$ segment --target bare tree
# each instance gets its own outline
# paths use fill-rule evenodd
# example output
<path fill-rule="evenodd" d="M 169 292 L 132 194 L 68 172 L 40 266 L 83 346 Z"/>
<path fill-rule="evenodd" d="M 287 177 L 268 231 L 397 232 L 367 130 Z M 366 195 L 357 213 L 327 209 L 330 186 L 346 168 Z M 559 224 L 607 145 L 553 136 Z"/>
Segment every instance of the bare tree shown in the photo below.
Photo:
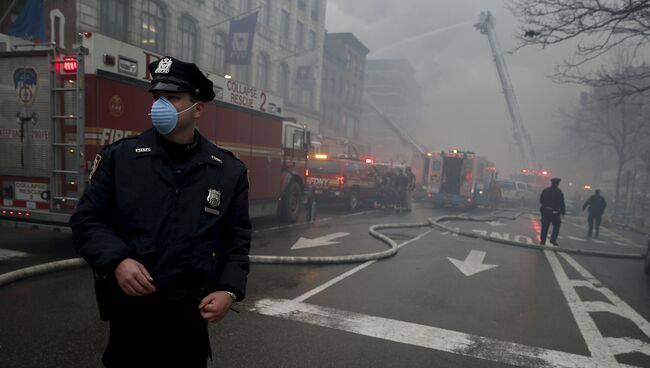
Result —
<path fill-rule="evenodd" d="M 647 115 L 648 108 L 643 99 L 638 96 L 631 96 L 621 101 L 606 100 L 602 97 L 609 93 L 606 87 L 595 87 L 589 92 L 585 92 L 581 97 L 581 106 L 576 117 L 575 124 L 572 128 L 578 137 L 595 148 L 608 150 L 616 156 L 617 169 L 615 199 L 616 203 L 620 203 L 620 192 L 622 175 L 627 164 L 641 156 L 648 140 L 647 135 L 650 131 L 650 121 Z"/>
<path fill-rule="evenodd" d="M 645 48 L 650 45 L 650 0 L 507 0 L 508 7 L 520 20 L 520 47 L 531 45 L 545 47 L 574 39 L 577 43 L 575 54 L 566 59 L 563 64 L 557 66 L 553 79 L 560 82 L 566 82 L 606 87 L 609 94 L 621 98 L 632 95 L 650 92 L 650 70 L 641 64 L 638 69 L 628 69 L 624 74 L 602 67 L 595 70 L 587 70 L 590 62 L 620 47 L 630 48 L 634 56 Z"/>

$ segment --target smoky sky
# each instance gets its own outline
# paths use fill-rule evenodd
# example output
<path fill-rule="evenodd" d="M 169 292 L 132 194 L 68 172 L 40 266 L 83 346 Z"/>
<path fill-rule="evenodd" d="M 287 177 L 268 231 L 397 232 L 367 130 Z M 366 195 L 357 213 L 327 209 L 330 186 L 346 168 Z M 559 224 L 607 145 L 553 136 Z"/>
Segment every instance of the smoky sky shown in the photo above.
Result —
<path fill-rule="evenodd" d="M 517 159 L 518 151 L 511 137 L 511 122 L 486 36 L 480 34 L 474 27 L 481 11 L 490 10 L 496 18 L 496 29 L 503 51 L 513 50 L 516 45 L 517 21 L 500 0 L 403 0 L 399 2 L 388 0 L 328 0 L 326 27 L 329 32 L 352 32 L 372 51 L 367 58 L 406 58 L 415 67 L 425 103 L 421 131 L 413 132 L 423 144 L 434 149 L 445 149 L 455 147 L 476 151 L 493 159 L 505 174 L 522 165 Z M 562 126 L 566 122 L 558 110 L 573 108 L 579 101 L 580 86 L 553 83 L 547 76 L 553 73 L 554 66 L 570 55 L 574 46 L 568 43 L 546 49 L 524 48 L 512 54 L 506 54 L 506 61 L 521 110 L 525 126 L 531 136 L 538 157 L 546 167 L 564 171 L 561 163 L 567 161 L 556 147 L 564 143 Z"/>

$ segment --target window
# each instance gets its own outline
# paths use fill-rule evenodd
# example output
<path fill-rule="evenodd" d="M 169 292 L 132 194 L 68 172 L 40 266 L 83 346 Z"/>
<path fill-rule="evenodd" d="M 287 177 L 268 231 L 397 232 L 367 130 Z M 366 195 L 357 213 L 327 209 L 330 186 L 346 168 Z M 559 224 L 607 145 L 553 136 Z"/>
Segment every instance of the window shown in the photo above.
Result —
<path fill-rule="evenodd" d="M 301 11 L 305 11 L 306 9 L 306 0 L 298 0 L 297 5 L 298 3 L 298 7 Z"/>
<path fill-rule="evenodd" d="M 283 9 L 281 13 L 281 36 L 280 41 L 281 45 L 285 46 L 285 47 L 289 45 L 290 31 L 290 13 Z"/>
<path fill-rule="evenodd" d="M 512 182 L 500 182 L 501 188 L 504 190 L 516 190 L 515 184 Z"/>
<path fill-rule="evenodd" d="M 252 10 L 252 0 L 240 0 L 240 8 L 239 6 L 240 13 L 247 11 Z"/>
<path fill-rule="evenodd" d="M 346 168 L 345 168 L 347 173 L 358 174 L 360 174 L 362 170 L 362 168 L 360 164 L 356 163 L 347 163 L 345 164 Z"/>
<path fill-rule="evenodd" d="M 147 0 L 143 0 L 142 23 L 142 27 L 141 46 L 152 51 L 162 54 L 164 53 L 165 27 L 165 19 L 163 10 L 157 1 Z"/>
<path fill-rule="evenodd" d="M 340 166 L 338 161 L 326 160 L 313 160 L 309 159 L 307 164 L 310 172 L 321 174 L 336 174 L 340 172 Z"/>
<path fill-rule="evenodd" d="M 312 50 L 316 50 L 316 33 L 314 30 L 310 30 L 309 33 L 309 49 Z"/>
<path fill-rule="evenodd" d="M 289 95 L 289 79 L 290 75 L 289 66 L 285 63 L 280 64 L 280 74 L 278 80 L 278 92 L 283 99 L 288 99 Z"/>
<path fill-rule="evenodd" d="M 302 21 L 297 21 L 296 26 L 296 50 L 303 50 L 304 48 L 304 38 L 305 28 L 304 23 L 300 22 Z"/>
<path fill-rule="evenodd" d="M 320 7 L 320 1 L 318 0 L 313 0 L 313 2 L 311 10 L 311 18 L 313 21 L 317 21 L 319 17 Z"/>
<path fill-rule="evenodd" d="M 196 58 L 197 34 L 196 20 L 188 15 L 183 15 L 179 24 L 179 49 L 178 54 L 180 59 L 187 62 L 195 62 Z"/>
<path fill-rule="evenodd" d="M 250 71 L 251 69 L 249 65 L 237 65 L 235 71 L 235 79 L 236 79 L 247 84 L 250 84 Z"/>
<path fill-rule="evenodd" d="M 123 41 L 127 40 L 127 14 L 128 5 L 126 0 L 105 0 L 101 2 L 101 32 L 106 35 Z"/>
<path fill-rule="evenodd" d="M 258 88 L 264 90 L 268 90 L 269 70 L 270 62 L 270 58 L 268 54 L 263 52 L 258 55 L 257 62 L 257 70 L 256 81 Z"/>
<path fill-rule="evenodd" d="M 270 27 L 271 21 L 271 0 L 265 0 L 263 5 L 260 10 L 261 14 L 261 24 L 266 27 Z"/>
<path fill-rule="evenodd" d="M 220 32 L 216 32 L 214 36 L 213 43 L 213 69 L 217 72 L 223 74 L 225 73 L 225 48 L 227 36 Z"/>

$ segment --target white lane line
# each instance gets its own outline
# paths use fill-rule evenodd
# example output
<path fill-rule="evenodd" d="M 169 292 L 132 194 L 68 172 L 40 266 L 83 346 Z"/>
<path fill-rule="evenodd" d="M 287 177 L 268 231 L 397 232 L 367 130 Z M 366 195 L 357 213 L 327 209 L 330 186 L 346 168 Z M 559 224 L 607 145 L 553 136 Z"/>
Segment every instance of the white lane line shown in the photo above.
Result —
<path fill-rule="evenodd" d="M 631 247 L 645 249 L 645 246 L 637 244 L 633 241 L 611 230 L 601 226 L 600 228 L 601 236 L 603 232 L 610 238 L 618 245 L 628 246 Z M 565 222 L 581 229 L 586 230 L 588 229 L 587 226 L 581 225 L 576 223 L 572 221 L 565 220 Z M 595 243 L 600 241 L 594 239 Z"/>
<path fill-rule="evenodd" d="M 544 253 L 549 262 L 556 279 L 568 303 L 570 309 L 581 333 L 584 339 L 588 349 L 593 357 L 608 364 L 613 367 L 619 366 L 617 360 L 593 320 L 589 315 L 583 303 L 572 285 L 560 263 L 555 252 L 545 250 Z"/>
<path fill-rule="evenodd" d="M 563 253 L 559 254 L 587 281 L 593 285 L 592 288 L 600 292 L 610 301 L 611 305 L 607 311 L 628 319 L 632 321 L 646 336 L 650 338 L 650 323 L 625 302 L 617 296 L 609 289 L 603 286 L 598 280 L 576 261 L 568 255 Z"/>
<path fill-rule="evenodd" d="M 252 310 L 261 314 L 333 329 L 394 342 L 416 346 L 459 355 L 520 367 L 551 367 L 570 368 L 599 367 L 603 368 L 612 366 L 631 367 L 623 364 L 614 364 L 609 360 L 524 345 L 461 332 L 408 322 L 367 315 L 285 299 L 263 299 L 257 301 Z"/>
<path fill-rule="evenodd" d="M 585 242 L 586 240 L 582 238 L 577 237 L 569 235 L 568 237 L 567 235 L 567 238 L 578 241 Z"/>
<path fill-rule="evenodd" d="M 350 276 L 378 261 L 376 260 L 372 260 L 364 263 L 338 276 L 315 288 L 293 299 L 293 301 L 302 302 L 311 297 L 319 293 Z M 420 234 L 417 236 L 398 245 L 398 249 L 410 243 L 419 239 L 435 230 L 431 229 L 425 232 Z"/>
<path fill-rule="evenodd" d="M 3 261 L 8 260 L 14 258 L 24 258 L 30 256 L 30 254 L 25 252 L 17 251 L 6 249 L 0 249 L 0 261 Z"/>
<path fill-rule="evenodd" d="M 650 356 L 650 344 L 636 339 L 630 338 L 607 338 L 606 340 L 617 354 L 624 354 L 640 352 L 646 355 Z"/>

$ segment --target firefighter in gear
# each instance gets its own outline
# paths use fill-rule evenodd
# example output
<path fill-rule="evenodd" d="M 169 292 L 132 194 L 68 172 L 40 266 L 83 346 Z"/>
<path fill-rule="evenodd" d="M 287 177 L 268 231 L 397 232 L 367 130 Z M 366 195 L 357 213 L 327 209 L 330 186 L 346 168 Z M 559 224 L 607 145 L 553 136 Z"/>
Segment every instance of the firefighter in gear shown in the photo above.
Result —
<path fill-rule="evenodd" d="M 156 366 L 205 367 L 211 354 L 207 323 L 223 320 L 233 303 L 244 299 L 248 273 L 251 226 L 248 211 L 248 192 L 247 169 L 233 154 L 215 145 L 198 133 L 196 125 L 207 103 L 215 97 L 211 83 L 196 65 L 166 56 L 148 66 L 153 77 L 150 89 L 154 99 L 151 111 L 152 128 L 135 137 L 126 138 L 108 146 L 96 157 L 86 190 L 71 218 L 75 249 L 93 268 L 101 319 L 110 321 L 109 340 L 101 362 L 107 367 L 152 367 Z"/>
<path fill-rule="evenodd" d="M 541 244 L 545 246 L 549 225 L 552 224 L 553 228 L 550 241 L 551 244 L 558 246 L 557 240 L 559 233 L 561 221 L 561 216 L 564 216 L 566 212 L 563 193 L 559 188 L 560 178 L 551 178 L 551 186 L 543 190 L 540 197 L 541 227 L 541 232 L 540 236 Z"/>
<path fill-rule="evenodd" d="M 595 224 L 595 237 L 598 238 L 599 236 L 599 230 L 603 214 L 607 205 L 604 197 L 600 195 L 600 191 L 601 190 L 597 189 L 594 195 L 590 196 L 584 204 L 582 208 L 583 212 L 588 206 L 588 230 L 587 237 L 591 237 L 594 229 L 594 222 Z"/>

